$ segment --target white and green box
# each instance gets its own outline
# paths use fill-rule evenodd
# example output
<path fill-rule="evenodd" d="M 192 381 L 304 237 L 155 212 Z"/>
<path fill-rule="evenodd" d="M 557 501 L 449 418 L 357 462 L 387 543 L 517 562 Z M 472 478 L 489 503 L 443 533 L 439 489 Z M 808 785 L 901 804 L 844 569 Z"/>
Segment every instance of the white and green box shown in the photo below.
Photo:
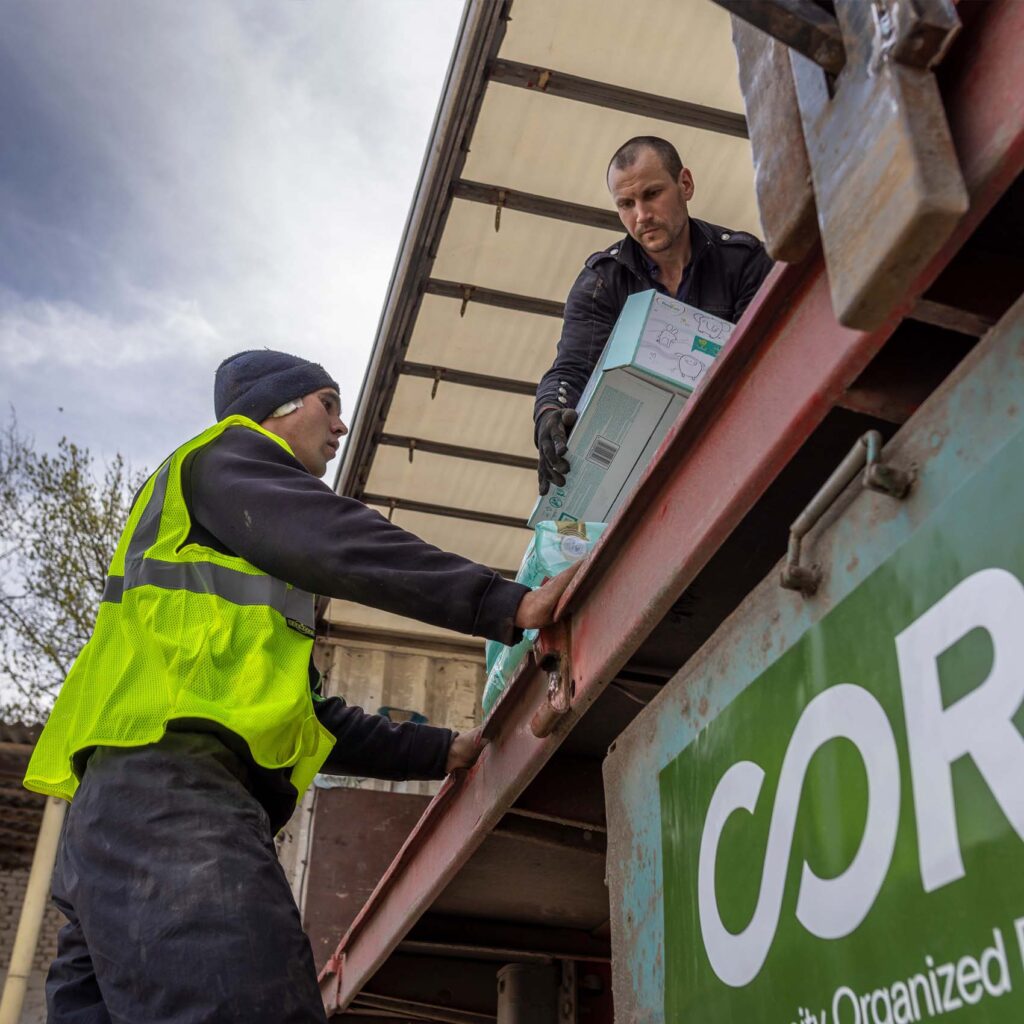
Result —
<path fill-rule="evenodd" d="M 629 296 L 578 404 L 579 419 L 569 439 L 567 458 L 571 468 L 564 487 L 553 487 L 539 499 L 528 522 L 532 526 L 545 520 L 606 522 L 624 502 L 693 391 L 700 385 L 716 355 L 727 341 L 735 325 L 651 290 Z"/>

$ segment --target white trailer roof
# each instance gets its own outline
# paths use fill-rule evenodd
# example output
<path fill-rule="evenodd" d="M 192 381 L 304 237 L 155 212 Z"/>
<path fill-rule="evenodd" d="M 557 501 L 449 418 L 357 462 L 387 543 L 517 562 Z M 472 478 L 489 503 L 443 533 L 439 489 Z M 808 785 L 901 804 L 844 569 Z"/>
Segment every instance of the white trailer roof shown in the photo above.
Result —
<path fill-rule="evenodd" d="M 469 0 L 336 484 L 338 492 L 361 498 L 425 540 L 506 572 L 516 570 L 529 537 L 524 524 L 536 497 L 535 451 L 532 439 L 532 389 L 551 363 L 560 331 L 560 307 L 585 258 L 623 235 L 603 181 L 608 158 L 623 141 L 638 134 L 657 134 L 674 142 L 697 181 L 691 212 L 703 219 L 760 234 L 729 16 L 706 0 Z M 443 631 L 335 600 L 327 613 L 333 629 L 443 635 Z"/>

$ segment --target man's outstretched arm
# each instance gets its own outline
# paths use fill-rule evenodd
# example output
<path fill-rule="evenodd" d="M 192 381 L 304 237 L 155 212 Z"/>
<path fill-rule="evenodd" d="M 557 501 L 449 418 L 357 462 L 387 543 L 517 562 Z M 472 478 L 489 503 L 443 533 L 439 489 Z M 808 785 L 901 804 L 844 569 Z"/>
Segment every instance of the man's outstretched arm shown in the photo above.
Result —
<path fill-rule="evenodd" d="M 339 496 L 274 442 L 247 428 L 228 429 L 218 440 L 200 451 L 190 467 L 189 504 L 196 521 L 227 549 L 271 575 L 311 592 L 364 604 L 447 628 L 512 644 L 521 637 L 520 629 L 534 625 L 537 597 L 526 603 L 527 623 L 520 622 L 520 606 L 530 591 L 481 565 L 435 547 L 396 526 L 357 500 Z"/>

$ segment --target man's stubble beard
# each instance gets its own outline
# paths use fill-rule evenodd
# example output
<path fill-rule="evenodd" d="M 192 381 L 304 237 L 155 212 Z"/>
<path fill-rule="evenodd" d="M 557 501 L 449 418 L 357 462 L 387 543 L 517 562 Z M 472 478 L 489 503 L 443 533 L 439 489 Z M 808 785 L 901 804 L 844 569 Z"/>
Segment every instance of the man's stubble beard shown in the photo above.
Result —
<path fill-rule="evenodd" d="M 657 231 L 664 233 L 665 239 L 661 244 L 652 245 L 646 244 L 646 235 L 641 235 L 638 240 L 642 248 L 649 253 L 660 253 L 671 249 L 676 240 L 671 235 L 666 228 L 658 228 Z"/>
<path fill-rule="evenodd" d="M 664 233 L 666 239 L 664 243 L 655 248 L 650 247 L 644 243 L 642 234 L 636 239 L 643 249 L 649 253 L 661 253 L 671 250 L 679 241 L 683 236 L 687 229 L 689 222 L 689 218 L 686 218 L 683 223 L 674 235 L 666 225 L 659 226 L 656 230 Z"/>

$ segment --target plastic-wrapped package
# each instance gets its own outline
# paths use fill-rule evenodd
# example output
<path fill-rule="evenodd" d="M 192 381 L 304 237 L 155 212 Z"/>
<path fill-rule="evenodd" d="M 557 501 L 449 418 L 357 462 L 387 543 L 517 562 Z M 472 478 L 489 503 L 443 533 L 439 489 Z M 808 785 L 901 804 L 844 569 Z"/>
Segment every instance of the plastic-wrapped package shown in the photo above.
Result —
<path fill-rule="evenodd" d="M 606 527 L 605 523 L 588 523 L 572 521 L 546 521 L 537 524 L 515 580 L 533 589 L 589 554 Z M 493 640 L 486 643 L 485 656 L 488 675 L 482 701 L 483 712 L 486 719 L 507 685 L 508 681 L 530 648 L 537 635 L 537 630 L 525 630 L 523 640 L 510 648 Z"/>

